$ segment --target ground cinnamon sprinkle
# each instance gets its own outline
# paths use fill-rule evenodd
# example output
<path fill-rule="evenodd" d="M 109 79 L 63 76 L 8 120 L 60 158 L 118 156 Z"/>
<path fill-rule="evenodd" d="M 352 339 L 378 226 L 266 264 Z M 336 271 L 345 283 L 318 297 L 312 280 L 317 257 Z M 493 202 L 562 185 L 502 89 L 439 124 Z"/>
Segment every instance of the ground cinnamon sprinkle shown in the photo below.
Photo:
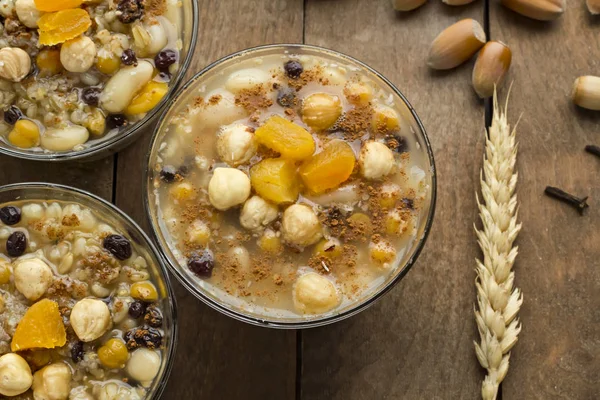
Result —
<path fill-rule="evenodd" d="M 74 214 L 72 214 L 68 216 L 64 216 L 62 220 L 62 224 L 63 226 L 74 227 L 79 226 L 80 222 L 78 217 Z"/>
<path fill-rule="evenodd" d="M 287 79 L 288 86 L 298 91 L 299 91 L 310 82 L 317 82 L 324 86 L 329 85 L 329 80 L 323 76 L 323 67 L 319 65 L 309 69 L 305 69 L 298 78 L 291 78 L 284 74 L 283 76 Z"/>
<path fill-rule="evenodd" d="M 343 132 L 346 140 L 353 141 L 361 138 L 367 134 L 371 123 L 373 112 L 371 105 L 356 107 L 344 113 L 340 118 L 335 127 Z"/>
<path fill-rule="evenodd" d="M 166 0 L 146 0 L 145 2 L 145 6 L 146 14 L 152 16 L 158 16 L 163 15 L 166 11 L 167 7 L 166 6 Z"/>
<path fill-rule="evenodd" d="M 221 101 L 222 97 L 220 94 L 217 94 L 210 97 L 208 103 L 211 105 L 216 105 Z"/>
<path fill-rule="evenodd" d="M 265 109 L 273 105 L 273 101 L 267 97 L 267 91 L 263 85 L 256 85 L 249 89 L 242 89 L 235 97 L 235 105 L 243 107 L 249 114 L 253 114 L 261 109 Z"/>

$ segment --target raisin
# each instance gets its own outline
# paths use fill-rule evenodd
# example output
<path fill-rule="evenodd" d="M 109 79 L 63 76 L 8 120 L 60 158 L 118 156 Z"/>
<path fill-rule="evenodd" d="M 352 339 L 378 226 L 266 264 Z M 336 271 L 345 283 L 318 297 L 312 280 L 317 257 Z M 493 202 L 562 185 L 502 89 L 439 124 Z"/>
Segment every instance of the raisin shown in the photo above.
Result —
<path fill-rule="evenodd" d="M 288 108 L 293 106 L 295 103 L 296 97 L 295 92 L 293 89 L 289 88 L 284 88 L 278 91 L 277 102 L 280 106 Z"/>
<path fill-rule="evenodd" d="M 130 243 L 128 239 L 121 235 L 114 235 L 114 234 L 106 237 L 103 242 L 103 247 L 116 257 L 118 259 L 123 261 L 131 257 L 132 253 L 132 248 Z"/>
<path fill-rule="evenodd" d="M 21 256 L 25 252 L 27 245 L 27 240 L 26 236 L 23 232 L 19 231 L 14 231 L 8 238 L 6 244 L 6 249 L 9 256 L 13 257 L 17 257 Z"/>
<path fill-rule="evenodd" d="M 141 301 L 137 300 L 130 304 L 128 311 L 128 313 L 132 318 L 137 319 L 141 317 L 146 311 L 146 304 Z"/>
<path fill-rule="evenodd" d="M 111 129 L 119 128 L 126 125 L 127 123 L 127 119 L 125 115 L 121 114 L 110 114 L 106 119 L 106 123 L 108 128 Z"/>
<path fill-rule="evenodd" d="M 18 107 L 13 105 L 6 110 L 4 112 L 4 120 L 7 124 L 12 125 L 17 124 L 15 123 L 23 117 L 23 113 L 22 112 Z"/>
<path fill-rule="evenodd" d="M 303 71 L 303 67 L 301 63 L 295 60 L 288 60 L 284 65 L 284 69 L 287 76 L 291 78 L 295 79 L 299 78 Z"/>
<path fill-rule="evenodd" d="M 123 51 L 121 58 L 122 63 L 125 65 L 137 65 L 138 61 L 137 57 L 135 53 L 132 49 L 127 49 Z"/>
<path fill-rule="evenodd" d="M 152 305 L 147 308 L 144 316 L 144 320 L 150 327 L 157 328 L 161 327 L 163 323 L 163 318 L 162 313 L 158 307 L 154 305 Z"/>
<path fill-rule="evenodd" d="M 176 51 L 168 49 L 164 49 L 155 56 L 155 66 L 159 71 L 168 73 L 169 67 L 177 62 L 178 56 Z"/>
<path fill-rule="evenodd" d="M 144 346 L 151 349 L 160 348 L 162 344 L 162 334 L 157 330 L 153 328 L 149 327 L 142 327 L 138 333 L 141 333 L 142 343 Z"/>
<path fill-rule="evenodd" d="M 409 151 L 409 147 L 408 142 L 406 138 L 402 136 L 389 136 L 385 138 L 385 144 L 393 151 L 399 153 L 405 153 Z"/>
<path fill-rule="evenodd" d="M 411 210 L 414 209 L 414 200 L 410 198 L 403 198 L 401 201 L 402 204 L 404 208 L 411 209 Z"/>
<path fill-rule="evenodd" d="M 141 336 L 139 339 L 136 334 L 138 330 L 136 329 L 138 328 L 133 328 L 125 333 L 124 338 L 124 340 L 128 349 L 131 350 L 135 349 L 141 346 Z"/>
<path fill-rule="evenodd" d="M 81 100 L 85 103 L 92 106 L 96 106 L 99 104 L 99 100 L 101 92 L 101 89 L 96 87 L 86 87 L 88 88 L 84 88 L 81 92 Z"/>
<path fill-rule="evenodd" d="M 83 342 L 79 341 L 74 343 L 73 344 L 70 351 L 71 355 L 71 359 L 74 361 L 73 362 L 77 363 L 83 360 L 84 356 L 84 346 Z"/>
<path fill-rule="evenodd" d="M 119 20 L 123 23 L 128 24 L 133 22 L 143 17 L 144 11 L 144 0 L 120 0 L 117 5 L 117 15 Z"/>
<path fill-rule="evenodd" d="M 177 177 L 177 171 L 173 166 L 167 165 L 162 168 L 159 174 L 161 180 L 166 183 L 171 183 L 175 181 Z"/>
<path fill-rule="evenodd" d="M 6 225 L 14 225 L 20 222 L 21 218 L 21 212 L 19 208 L 14 206 L 7 206 L 0 208 L 0 221 Z"/>
<path fill-rule="evenodd" d="M 204 277 L 208 278 L 212 276 L 212 272 L 214 267 L 214 257 L 211 251 L 207 249 L 200 254 L 196 253 L 192 255 L 188 261 L 188 268 L 195 274 L 200 277 Z"/>

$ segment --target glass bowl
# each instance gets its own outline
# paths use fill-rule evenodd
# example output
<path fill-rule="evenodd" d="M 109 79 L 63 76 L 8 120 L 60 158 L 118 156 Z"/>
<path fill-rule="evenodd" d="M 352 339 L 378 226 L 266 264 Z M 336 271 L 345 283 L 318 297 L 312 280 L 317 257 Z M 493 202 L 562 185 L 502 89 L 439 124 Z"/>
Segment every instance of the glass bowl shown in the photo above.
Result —
<path fill-rule="evenodd" d="M 175 93 L 180 86 L 193 58 L 194 49 L 196 45 L 198 32 L 199 14 L 197 0 L 181 0 L 182 4 L 181 38 L 182 46 L 180 57 L 181 62 L 180 67 L 175 76 L 171 80 L 168 92 L 155 108 L 146 114 L 143 119 L 112 136 L 88 141 L 88 146 L 81 150 L 74 150 L 63 152 L 54 152 L 30 151 L 11 146 L 0 140 L 0 154 L 31 160 L 44 161 L 94 160 L 106 157 L 123 149 L 134 141 L 151 123 L 161 112 L 165 105 L 170 103 Z"/>
<path fill-rule="evenodd" d="M 423 126 L 415 111 L 403 94 L 388 80 L 378 72 L 358 60 L 335 51 L 310 45 L 290 44 L 278 44 L 251 48 L 230 55 L 209 65 L 191 79 L 178 93 L 169 107 L 163 113 L 155 130 L 148 156 L 145 183 L 145 208 L 151 223 L 153 233 L 165 257 L 172 272 L 191 293 L 211 307 L 233 318 L 258 326 L 295 329 L 321 326 L 347 318 L 367 308 L 399 282 L 414 264 L 424 245 L 432 225 L 436 200 L 436 174 L 433 154 L 430 143 Z M 412 245 L 404 253 L 398 252 L 393 272 L 373 290 L 364 295 L 358 300 L 338 310 L 334 314 L 291 317 L 268 315 L 247 310 L 239 306 L 210 290 L 210 285 L 196 277 L 184 264 L 178 261 L 175 248 L 170 239 L 169 234 L 158 206 L 158 200 L 153 183 L 157 173 L 153 168 L 170 120 L 179 111 L 181 105 L 190 104 L 204 89 L 204 83 L 210 78 L 224 74 L 227 69 L 235 69 L 237 64 L 254 57 L 285 54 L 303 56 L 318 56 L 328 61 L 360 70 L 377 85 L 393 94 L 398 110 L 414 135 L 417 143 L 415 151 L 421 151 L 427 165 L 425 181 L 429 184 L 430 190 L 429 196 L 425 203 Z"/>
<path fill-rule="evenodd" d="M 176 301 L 167 270 L 158 251 L 151 240 L 133 220 L 112 204 L 97 196 L 85 191 L 67 186 L 45 183 L 19 183 L 0 187 L 0 204 L 20 200 L 37 200 L 48 201 L 52 200 L 77 203 L 88 207 L 121 232 L 125 232 L 129 239 L 137 245 L 138 249 L 150 263 L 148 269 L 158 290 L 164 321 L 164 336 L 166 344 L 160 369 L 152 384 L 148 389 L 147 399 L 155 400 L 159 399 L 166 385 L 173 364 L 177 337 L 177 326 Z"/>

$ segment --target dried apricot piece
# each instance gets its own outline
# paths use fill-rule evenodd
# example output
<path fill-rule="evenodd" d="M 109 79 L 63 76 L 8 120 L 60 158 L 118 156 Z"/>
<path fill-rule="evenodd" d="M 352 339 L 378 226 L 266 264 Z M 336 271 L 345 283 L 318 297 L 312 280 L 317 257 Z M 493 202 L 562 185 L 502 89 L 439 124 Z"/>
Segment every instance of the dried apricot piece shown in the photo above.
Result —
<path fill-rule="evenodd" d="M 253 166 L 250 171 L 251 184 L 258 195 L 267 200 L 277 204 L 294 202 L 298 198 L 299 192 L 299 187 L 295 164 L 291 161 L 282 159 L 265 159 Z"/>
<path fill-rule="evenodd" d="M 68 9 L 42 15 L 38 22 L 39 32 L 39 45 L 51 46 L 62 43 L 75 38 L 88 30 L 92 23 L 88 12 L 82 9 Z"/>
<path fill-rule="evenodd" d="M 30 307 L 25 314 L 17 326 L 11 344 L 11 348 L 12 352 L 37 348 L 49 348 L 61 347 L 66 344 L 66 331 L 56 302 L 47 299 L 43 299 Z"/>
<path fill-rule="evenodd" d="M 256 130 L 255 135 L 256 140 L 261 144 L 279 153 L 282 158 L 297 160 L 302 160 L 311 156 L 315 150 L 315 143 L 313 138 L 310 133 L 300 126 L 278 115 L 274 115 L 267 120 L 261 127 Z"/>
<path fill-rule="evenodd" d="M 152 81 L 143 87 L 141 91 L 135 96 L 129 106 L 125 109 L 125 113 L 129 115 L 134 115 L 146 113 L 153 109 L 162 99 L 168 91 L 168 83 Z"/>
<path fill-rule="evenodd" d="M 316 154 L 307 161 L 300 169 L 300 175 L 306 187 L 313 193 L 320 193 L 326 190 L 338 187 L 342 183 L 346 181 L 351 175 L 355 165 L 356 159 L 353 151 L 349 144 L 341 140 L 333 140 L 326 145 L 320 153 Z"/>
<path fill-rule="evenodd" d="M 51 12 L 75 8 L 79 7 L 83 2 L 83 0 L 34 0 L 35 5 L 38 11 Z"/>

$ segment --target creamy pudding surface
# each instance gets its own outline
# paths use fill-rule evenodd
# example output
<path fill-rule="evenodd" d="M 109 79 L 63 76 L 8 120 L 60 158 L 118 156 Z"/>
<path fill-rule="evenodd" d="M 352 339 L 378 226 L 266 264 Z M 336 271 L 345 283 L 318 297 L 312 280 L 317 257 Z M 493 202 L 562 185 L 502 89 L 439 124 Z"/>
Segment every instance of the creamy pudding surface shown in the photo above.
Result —
<path fill-rule="evenodd" d="M 431 200 L 431 172 L 426 148 L 417 139 L 413 117 L 406 105 L 381 79 L 350 61 L 342 62 L 327 55 L 299 55 L 281 52 L 226 63 L 224 69 L 218 65 L 192 83 L 177 100 L 163 122 L 155 142 L 150 160 L 149 204 L 159 238 L 184 278 L 210 297 L 231 310 L 256 316 L 303 320 L 337 314 L 372 295 L 404 266 L 422 235 Z"/>

